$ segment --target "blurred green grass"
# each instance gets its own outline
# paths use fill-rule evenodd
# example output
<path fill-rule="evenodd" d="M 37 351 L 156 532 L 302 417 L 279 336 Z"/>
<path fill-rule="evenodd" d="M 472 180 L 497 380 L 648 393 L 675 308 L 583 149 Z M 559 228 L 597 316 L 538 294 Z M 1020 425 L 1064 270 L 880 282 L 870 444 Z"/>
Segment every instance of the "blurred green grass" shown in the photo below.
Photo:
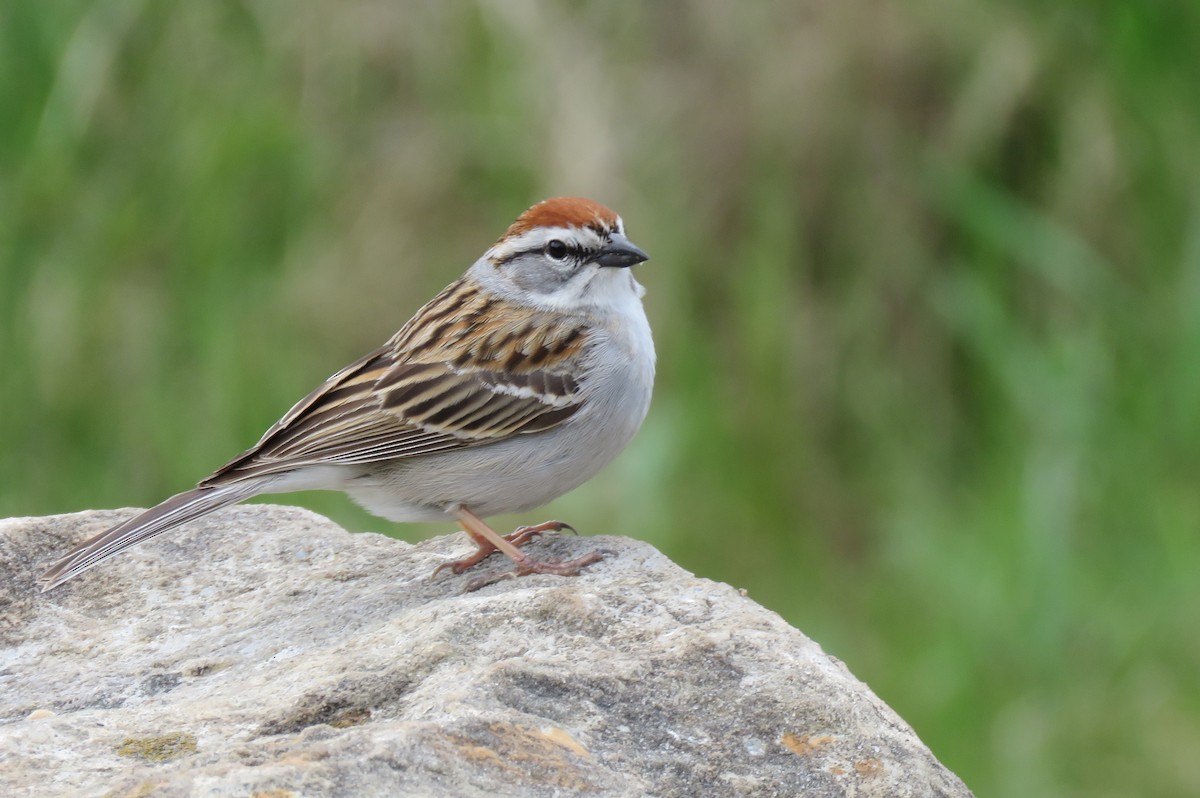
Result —
<path fill-rule="evenodd" d="M 695 573 L 742 586 L 849 663 L 979 795 L 1171 796 L 1200 793 L 1200 536 L 1200 58 L 1200 5 L 1184 2 L 824 4 L 441 3 L 409 4 L 66 2 L 10 1 L 0 15 L 0 516 L 152 503 L 191 484 L 249 444 L 296 399 L 334 370 L 384 340 L 424 300 L 458 274 L 529 202 L 575 192 L 613 204 L 654 260 L 641 270 L 661 359 L 655 404 L 640 438 L 606 474 L 545 510 L 589 530 L 646 538 Z M 451 527 L 390 527 L 334 495 L 295 497 L 347 526 L 415 537 Z"/>

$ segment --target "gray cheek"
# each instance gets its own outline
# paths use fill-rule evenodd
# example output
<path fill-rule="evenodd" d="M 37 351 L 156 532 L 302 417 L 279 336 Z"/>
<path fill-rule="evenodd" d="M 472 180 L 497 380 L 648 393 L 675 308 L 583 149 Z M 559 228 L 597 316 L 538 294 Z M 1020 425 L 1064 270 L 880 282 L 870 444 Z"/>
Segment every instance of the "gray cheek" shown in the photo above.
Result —
<path fill-rule="evenodd" d="M 544 258 L 537 256 L 522 259 L 522 262 L 509 264 L 511 279 L 514 285 L 523 290 L 533 293 L 555 292 L 568 282 L 573 275 L 573 271 L 546 262 Z"/>

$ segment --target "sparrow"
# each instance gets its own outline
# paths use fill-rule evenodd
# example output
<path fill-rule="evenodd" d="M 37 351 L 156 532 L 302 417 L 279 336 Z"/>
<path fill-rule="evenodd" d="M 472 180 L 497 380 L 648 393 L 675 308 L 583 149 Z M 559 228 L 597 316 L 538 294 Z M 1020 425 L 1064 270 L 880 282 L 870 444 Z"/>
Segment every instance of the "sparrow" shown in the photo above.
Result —
<path fill-rule="evenodd" d="M 642 302 L 644 291 L 629 268 L 649 258 L 626 237 L 621 217 L 591 199 L 563 196 L 534 204 L 460 277 L 427 303 L 383 346 L 338 371 L 289 410 L 260 440 L 197 485 L 78 545 L 38 577 L 44 591 L 55 588 L 121 551 L 201 516 L 257 495 L 317 489 L 342 490 L 372 513 L 395 522 L 456 520 L 478 547 L 471 556 L 441 565 L 458 574 L 500 551 L 517 566 L 504 577 L 534 574 L 578 575 L 581 568 L 602 559 L 597 551 L 569 561 L 537 561 L 519 548 L 540 533 L 572 528 L 554 520 L 499 535 L 482 518 L 534 509 L 584 483 L 617 456 L 634 436 L 649 410 L 655 369 L 655 349 Z"/>

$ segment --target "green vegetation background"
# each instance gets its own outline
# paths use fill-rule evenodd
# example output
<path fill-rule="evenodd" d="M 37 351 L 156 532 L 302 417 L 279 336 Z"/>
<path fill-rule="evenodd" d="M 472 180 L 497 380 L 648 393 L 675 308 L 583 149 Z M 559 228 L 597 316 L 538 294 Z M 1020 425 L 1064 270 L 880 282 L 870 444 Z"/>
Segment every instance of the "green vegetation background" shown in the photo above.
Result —
<path fill-rule="evenodd" d="M 582 193 L 614 205 L 653 261 L 640 270 L 661 359 L 655 404 L 640 438 L 603 476 L 526 521 L 565 516 L 585 530 L 645 538 L 695 573 L 744 587 L 848 663 L 981 795 L 1174 796 L 1200 793 L 1200 3 L 1059 2 L 547 3 L 9 2 L 0 15 L 0 517 L 149 504 L 188 486 L 252 442 L 292 402 L 344 363 L 375 346 L 476 257 L 526 205 L 551 194 Z M 351 528 L 415 537 L 451 532 L 451 526 L 395 527 L 366 515 L 338 494 L 294 497 Z"/>

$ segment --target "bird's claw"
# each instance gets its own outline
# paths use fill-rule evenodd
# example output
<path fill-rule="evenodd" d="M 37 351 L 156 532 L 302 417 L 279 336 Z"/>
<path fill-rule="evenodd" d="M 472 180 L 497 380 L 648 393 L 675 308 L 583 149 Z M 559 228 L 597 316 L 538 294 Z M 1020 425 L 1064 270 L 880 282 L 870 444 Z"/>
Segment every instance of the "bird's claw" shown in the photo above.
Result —
<path fill-rule="evenodd" d="M 470 580 L 464 588 L 464 593 L 474 592 L 486 586 L 505 580 L 533 574 L 546 574 L 562 576 L 579 576 L 582 568 L 602 560 L 600 552 L 594 551 L 575 559 L 567 561 L 543 561 L 528 559 L 519 563 L 515 570 L 482 575 Z"/>

